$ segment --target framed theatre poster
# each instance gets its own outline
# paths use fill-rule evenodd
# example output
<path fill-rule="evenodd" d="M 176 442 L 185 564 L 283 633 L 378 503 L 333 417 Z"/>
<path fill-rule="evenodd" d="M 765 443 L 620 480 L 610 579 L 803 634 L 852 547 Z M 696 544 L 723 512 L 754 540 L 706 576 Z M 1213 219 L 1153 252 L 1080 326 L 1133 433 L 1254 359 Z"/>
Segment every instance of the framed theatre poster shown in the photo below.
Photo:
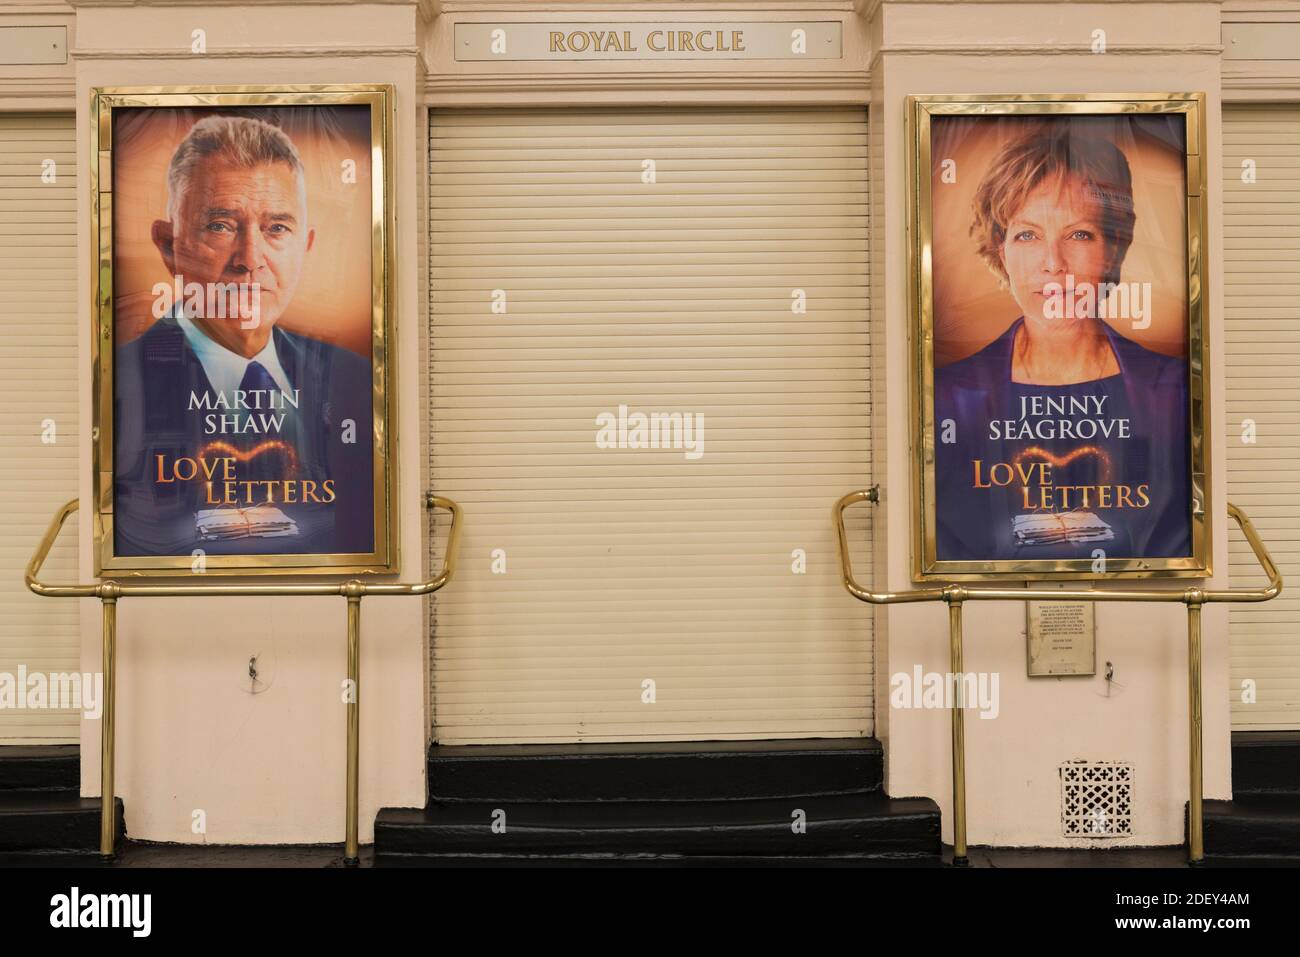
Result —
<path fill-rule="evenodd" d="M 1204 103 L 1200 93 L 1145 96 L 917 96 L 909 101 L 914 458 L 914 576 L 957 580 L 1209 576 L 1210 504 L 1204 317 L 1206 291 Z"/>
<path fill-rule="evenodd" d="M 397 571 L 391 378 L 386 359 L 392 336 L 391 86 L 116 88 L 92 91 L 92 225 L 97 251 L 94 298 L 96 574 L 360 573 Z"/>

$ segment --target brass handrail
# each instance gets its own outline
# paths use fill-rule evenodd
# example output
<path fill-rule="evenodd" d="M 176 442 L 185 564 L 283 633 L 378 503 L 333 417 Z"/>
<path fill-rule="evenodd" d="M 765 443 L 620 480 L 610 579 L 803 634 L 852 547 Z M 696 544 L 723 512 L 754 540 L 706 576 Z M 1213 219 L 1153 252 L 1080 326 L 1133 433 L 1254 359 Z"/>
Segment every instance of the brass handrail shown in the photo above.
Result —
<path fill-rule="evenodd" d="M 370 583 L 353 578 L 339 582 L 303 582 L 187 585 L 110 580 L 87 584 L 46 584 L 38 576 L 67 518 L 80 507 L 77 498 L 66 503 L 54 516 L 25 570 L 25 584 L 36 595 L 54 598 L 99 598 L 103 606 L 103 654 L 104 686 L 101 734 L 101 808 L 100 854 L 110 858 L 114 853 L 115 790 L 114 786 L 115 726 L 116 602 L 123 597 L 237 596 L 341 596 L 347 600 L 348 670 L 351 694 L 347 704 L 347 794 L 345 864 L 358 864 L 360 600 L 369 595 L 428 595 L 449 583 L 455 571 L 462 523 L 462 509 L 450 499 L 430 494 L 425 501 L 426 508 L 445 508 L 452 515 L 443 567 L 438 576 L 418 583 Z"/>
<path fill-rule="evenodd" d="M 844 588 L 855 598 L 875 605 L 943 600 L 949 604 L 950 664 L 953 675 L 962 676 L 962 603 L 971 600 L 1053 600 L 1178 602 L 1186 604 L 1188 612 L 1189 668 L 1189 814 L 1188 829 L 1189 863 L 1199 864 L 1204 862 L 1203 823 L 1201 607 L 1209 602 L 1264 602 L 1282 593 L 1282 576 L 1246 513 L 1229 502 L 1227 512 L 1237 523 L 1269 580 L 1265 587 L 1245 589 L 1208 589 L 1192 586 L 1181 589 L 1130 588 L 1110 590 L 975 587 L 954 584 L 929 586 L 896 592 L 872 591 L 854 579 L 843 514 L 847 507 L 862 502 L 877 502 L 875 489 L 851 492 L 837 501 L 833 508 Z M 966 839 L 964 716 L 959 702 L 952 709 L 954 864 L 969 864 Z"/>

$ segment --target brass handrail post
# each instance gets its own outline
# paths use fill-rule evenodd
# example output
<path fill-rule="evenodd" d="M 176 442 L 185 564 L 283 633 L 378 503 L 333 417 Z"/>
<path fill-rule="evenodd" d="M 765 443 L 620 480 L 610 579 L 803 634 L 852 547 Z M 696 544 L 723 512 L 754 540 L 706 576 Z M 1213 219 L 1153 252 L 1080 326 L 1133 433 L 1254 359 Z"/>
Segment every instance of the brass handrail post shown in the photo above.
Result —
<path fill-rule="evenodd" d="M 948 598 L 950 637 L 950 664 L 954 692 L 951 720 L 951 746 L 954 840 L 954 866 L 965 866 L 969 864 L 966 829 L 965 745 L 964 730 L 963 629 L 963 601 L 965 589 L 955 586 L 949 590 Z"/>
<path fill-rule="evenodd" d="M 1194 586 L 1184 591 L 1130 587 L 1104 590 L 986 587 L 932 585 L 895 592 L 874 591 L 859 584 L 853 574 L 843 514 L 846 507 L 861 502 L 878 502 L 876 488 L 844 494 L 832 508 L 839 548 L 842 584 L 855 599 L 875 604 L 944 600 L 949 603 L 950 651 L 956 681 L 961 670 L 961 603 L 970 600 L 1018 601 L 1131 601 L 1182 602 L 1188 607 L 1189 771 L 1188 840 L 1189 864 L 1204 862 L 1203 828 L 1202 605 L 1211 602 L 1265 602 L 1278 596 L 1283 588 L 1282 576 L 1246 513 L 1230 502 L 1225 504 L 1229 516 L 1236 521 L 1269 581 L 1266 586 L 1254 588 L 1207 589 Z M 954 863 L 967 863 L 964 764 L 964 732 L 959 707 L 953 709 Z"/>
<path fill-rule="evenodd" d="M 360 652 L 360 606 L 366 588 L 362 582 L 354 580 L 346 583 L 342 589 L 347 601 L 347 644 L 348 678 L 346 784 L 345 866 L 357 866 L 359 862 L 359 744 L 360 690 L 359 686 Z"/>
<path fill-rule="evenodd" d="M 1204 864 L 1203 819 L 1203 729 L 1202 704 L 1203 700 L 1202 677 L 1202 594 L 1199 589 L 1190 589 L 1188 595 L 1187 607 L 1188 617 L 1188 677 L 1189 699 L 1189 791 L 1188 826 L 1189 864 L 1196 865 Z"/>
<path fill-rule="evenodd" d="M 450 581 L 455 571 L 462 524 L 460 507 L 450 499 L 430 494 L 425 497 L 426 508 L 444 508 L 452 514 L 442 570 L 436 577 L 413 583 L 366 583 L 355 579 L 340 583 L 324 581 L 238 584 L 185 584 L 107 581 L 91 584 L 52 585 L 41 581 L 38 576 L 67 518 L 80 507 L 77 498 L 65 503 L 52 519 L 25 570 L 24 581 L 31 592 L 41 597 L 66 598 L 98 597 L 103 604 L 103 664 L 105 689 L 101 733 L 101 855 L 112 856 L 116 829 L 114 771 L 115 749 L 116 635 L 116 604 L 120 597 L 225 596 L 317 596 L 342 595 L 348 601 L 348 671 L 351 696 L 347 713 L 347 801 L 345 847 L 345 864 L 354 865 L 359 862 L 359 715 L 360 599 L 367 594 L 419 596 L 436 592 Z"/>
<path fill-rule="evenodd" d="M 102 667 L 104 678 L 104 686 L 101 722 L 101 797 L 100 858 L 111 859 L 115 853 L 116 822 L 115 803 L 115 708 L 116 686 L 116 616 L 117 598 L 115 586 L 108 584 L 101 589 L 102 621 Z"/>

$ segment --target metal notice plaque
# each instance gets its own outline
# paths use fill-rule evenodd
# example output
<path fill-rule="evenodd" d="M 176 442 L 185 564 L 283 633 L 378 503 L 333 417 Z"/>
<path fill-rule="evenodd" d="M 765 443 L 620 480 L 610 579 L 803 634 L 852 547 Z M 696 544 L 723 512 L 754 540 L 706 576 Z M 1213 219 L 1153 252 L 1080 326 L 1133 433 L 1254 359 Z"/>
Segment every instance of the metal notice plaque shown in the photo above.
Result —
<path fill-rule="evenodd" d="M 532 22 L 520 23 L 463 22 L 455 24 L 454 45 L 456 61 L 689 60 L 841 59 L 842 53 L 842 24 L 838 21 L 707 22 L 701 21 L 553 23 Z"/>
<path fill-rule="evenodd" d="M 1027 648 L 1029 676 L 1095 675 L 1095 603 L 1088 601 L 1049 601 L 1031 600 L 1027 603 Z"/>

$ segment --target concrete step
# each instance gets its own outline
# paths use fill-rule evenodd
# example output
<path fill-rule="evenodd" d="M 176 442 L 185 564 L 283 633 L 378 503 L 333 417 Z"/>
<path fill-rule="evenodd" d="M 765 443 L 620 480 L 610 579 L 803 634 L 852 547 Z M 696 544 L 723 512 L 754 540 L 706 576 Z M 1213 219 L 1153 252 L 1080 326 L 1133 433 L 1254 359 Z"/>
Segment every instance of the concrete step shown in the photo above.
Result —
<path fill-rule="evenodd" d="M 697 801 L 786 797 L 800 795 L 864 794 L 880 790 L 883 779 L 883 753 L 879 742 L 871 738 L 731 742 L 648 743 L 541 746 L 433 746 L 429 754 L 430 801 L 564 802 L 638 800 Z"/>
<path fill-rule="evenodd" d="M 400 856 L 423 856 L 428 863 L 461 859 L 513 859 L 538 855 L 553 859 L 628 861 L 691 858 L 704 863 L 726 858 L 802 860 L 848 856 L 859 862 L 938 863 L 940 852 L 939 808 L 926 798 L 895 800 L 876 794 L 723 801 L 664 802 L 622 801 L 525 803 L 463 802 L 430 805 L 423 809 L 383 809 L 376 820 L 376 863 L 390 863 Z M 803 812 L 804 833 L 795 832 L 796 811 Z"/>
<path fill-rule="evenodd" d="M 1230 801 L 1209 800 L 1204 802 L 1204 835 L 1207 863 L 1216 864 L 1246 863 L 1253 864 L 1279 863 L 1292 866 L 1300 865 L 1300 795 L 1281 794 L 1277 795 L 1241 795 Z"/>
<path fill-rule="evenodd" d="M 0 853 L 72 851 L 98 853 L 101 803 L 99 798 L 83 798 L 75 793 L 51 792 L 0 792 Z M 123 803 L 119 797 L 115 803 L 117 841 L 125 835 Z"/>

